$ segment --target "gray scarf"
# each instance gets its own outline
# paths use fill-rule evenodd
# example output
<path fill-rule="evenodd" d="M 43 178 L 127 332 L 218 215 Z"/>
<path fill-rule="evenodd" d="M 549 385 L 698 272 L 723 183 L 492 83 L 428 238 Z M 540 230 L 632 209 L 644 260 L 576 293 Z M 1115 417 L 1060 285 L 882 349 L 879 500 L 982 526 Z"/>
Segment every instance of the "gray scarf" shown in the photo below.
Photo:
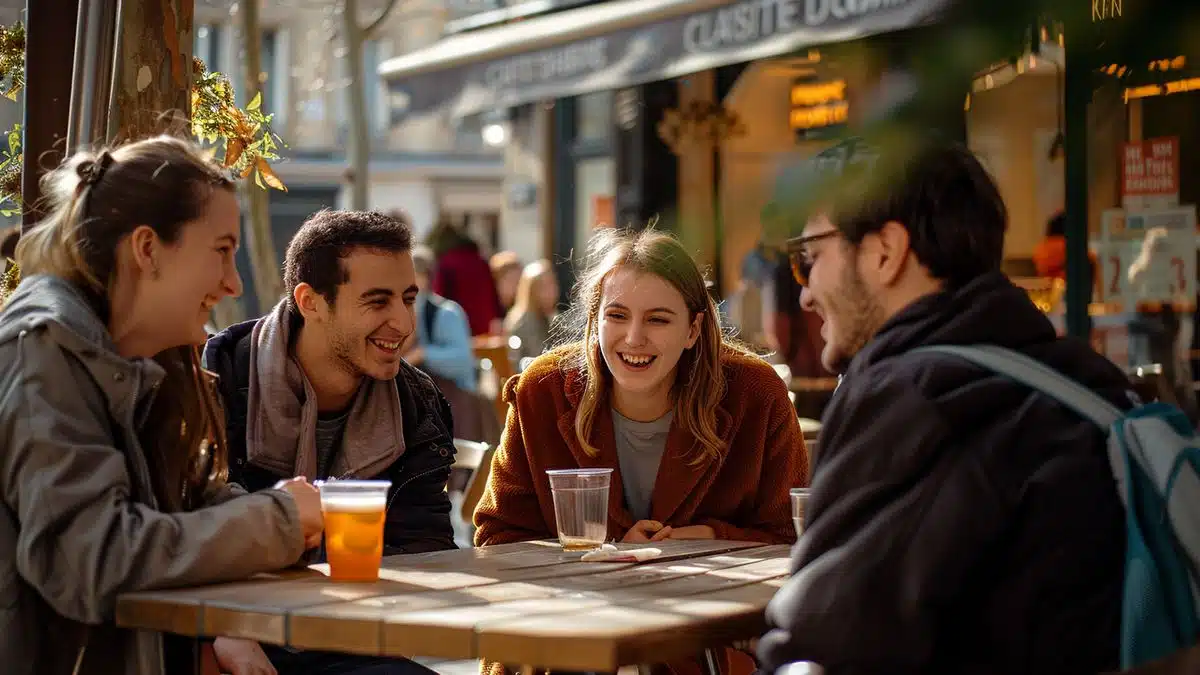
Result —
<path fill-rule="evenodd" d="M 299 364 L 289 351 L 289 317 L 285 301 L 281 301 L 271 313 L 258 322 L 251 335 L 250 368 L 246 438 L 248 460 L 254 465 L 284 476 L 303 476 L 311 481 L 317 478 L 317 457 L 315 435 L 318 413 L 315 392 Z M 352 405 L 337 455 L 330 470 L 331 476 L 369 478 L 381 474 L 405 452 L 400 403 L 394 380 L 384 381 L 364 378 Z"/>

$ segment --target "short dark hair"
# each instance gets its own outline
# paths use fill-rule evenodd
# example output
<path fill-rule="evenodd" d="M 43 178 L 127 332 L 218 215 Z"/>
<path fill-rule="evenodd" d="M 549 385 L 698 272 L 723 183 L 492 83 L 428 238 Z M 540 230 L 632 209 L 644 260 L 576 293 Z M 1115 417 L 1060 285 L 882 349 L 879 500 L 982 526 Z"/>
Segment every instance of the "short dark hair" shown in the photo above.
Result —
<path fill-rule="evenodd" d="M 1066 220 L 1064 212 L 1059 212 L 1048 221 L 1046 233 L 1046 237 L 1059 236 L 1065 236 L 1066 232 Z"/>
<path fill-rule="evenodd" d="M 961 286 L 980 276 L 1000 269 L 1008 219 L 1006 207 L 994 181 L 973 153 L 959 143 L 929 135 L 913 143 L 886 145 L 869 161 L 845 163 L 842 176 L 831 193 L 830 218 L 851 244 L 858 244 L 866 236 L 892 221 L 902 224 L 908 231 L 911 247 L 917 258 L 934 277 L 953 286 Z"/>
<path fill-rule="evenodd" d="M 298 314 L 293 292 L 300 283 L 307 283 L 331 305 L 335 302 L 338 287 L 349 280 L 348 273 L 341 261 L 357 250 L 364 249 L 392 253 L 400 253 L 412 250 L 412 232 L 410 224 L 402 214 L 387 215 L 371 211 L 349 211 L 324 209 L 311 216 L 300 228 L 289 243 L 285 257 L 283 278 L 288 307 L 292 313 Z"/>

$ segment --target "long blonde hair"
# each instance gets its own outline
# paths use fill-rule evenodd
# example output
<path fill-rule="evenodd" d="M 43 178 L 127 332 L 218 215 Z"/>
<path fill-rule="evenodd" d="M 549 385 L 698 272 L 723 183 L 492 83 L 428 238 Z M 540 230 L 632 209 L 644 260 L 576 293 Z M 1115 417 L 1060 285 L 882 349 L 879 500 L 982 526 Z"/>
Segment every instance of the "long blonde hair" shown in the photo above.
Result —
<path fill-rule="evenodd" d="M 505 330 L 511 330 L 524 315 L 531 313 L 536 316 L 549 320 L 553 316 L 547 314 L 541 306 L 541 300 L 538 296 L 538 285 L 545 278 L 553 275 L 553 269 L 548 260 L 538 260 L 525 266 L 518 284 L 514 299 L 514 303 L 505 318 L 504 324 Z"/>
<path fill-rule="evenodd" d="M 203 156 L 195 145 L 175 137 L 160 136 L 97 152 L 79 151 L 41 179 L 48 215 L 20 237 L 15 253 L 22 275 L 49 274 L 69 281 L 84 294 L 103 322 L 108 323 L 110 312 L 109 294 L 117 273 L 117 244 L 140 225 L 148 225 L 168 245 L 178 241 L 184 225 L 203 216 L 214 190 L 234 190 L 230 175 Z M 176 511 L 200 507 L 206 493 L 222 484 L 228 474 L 223 416 L 212 375 L 201 368 L 197 346 L 187 345 L 166 350 L 154 358 L 167 373 L 139 435 L 150 466 L 154 492 L 163 510 Z"/>
<path fill-rule="evenodd" d="M 583 374 L 584 388 L 576 412 L 574 429 L 577 439 L 588 454 L 595 456 L 598 451 L 590 442 L 597 410 L 608 398 L 611 385 L 611 375 L 600 351 L 599 328 L 602 289 L 606 279 L 618 267 L 656 275 L 676 288 L 684 298 L 691 320 L 702 314 L 699 337 L 693 347 L 685 351 L 678 364 L 672 392 L 675 399 L 675 422 L 687 429 L 699 448 L 693 464 L 718 459 L 727 449 L 727 441 L 717 434 L 716 411 L 726 392 L 726 382 L 722 364 L 727 352 L 752 353 L 724 334 L 715 304 L 706 287 L 704 275 L 683 246 L 671 235 L 648 229 L 638 231 L 611 229 L 600 230 L 589 243 L 586 265 L 575 287 L 572 310 L 557 321 L 556 331 L 560 339 L 573 338 L 571 343 L 560 348 L 565 368 Z"/>

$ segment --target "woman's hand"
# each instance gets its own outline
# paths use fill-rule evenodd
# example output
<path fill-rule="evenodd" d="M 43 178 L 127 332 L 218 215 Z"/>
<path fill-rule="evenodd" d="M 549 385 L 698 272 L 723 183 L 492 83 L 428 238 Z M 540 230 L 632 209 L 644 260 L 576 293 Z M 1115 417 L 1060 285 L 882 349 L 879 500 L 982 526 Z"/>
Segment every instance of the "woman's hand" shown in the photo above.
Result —
<path fill-rule="evenodd" d="M 320 545 L 323 528 L 323 517 L 319 490 L 302 477 L 298 477 L 285 481 L 280 481 L 275 487 L 286 492 L 292 496 L 298 508 L 306 549 L 311 549 Z"/>
<path fill-rule="evenodd" d="M 621 541 L 628 543 L 645 543 L 653 541 L 659 541 L 668 537 L 672 533 L 672 528 L 657 521 L 649 520 L 640 520 L 632 526 Z"/>
<path fill-rule="evenodd" d="M 706 525 L 693 525 L 672 529 L 667 538 L 679 540 L 712 540 L 716 538 L 715 530 L 711 527 Z"/>
<path fill-rule="evenodd" d="M 259 644 L 255 641 L 229 638 L 217 638 L 213 644 L 213 649 L 220 671 L 232 675 L 277 675 L 277 671 L 273 666 Z"/>

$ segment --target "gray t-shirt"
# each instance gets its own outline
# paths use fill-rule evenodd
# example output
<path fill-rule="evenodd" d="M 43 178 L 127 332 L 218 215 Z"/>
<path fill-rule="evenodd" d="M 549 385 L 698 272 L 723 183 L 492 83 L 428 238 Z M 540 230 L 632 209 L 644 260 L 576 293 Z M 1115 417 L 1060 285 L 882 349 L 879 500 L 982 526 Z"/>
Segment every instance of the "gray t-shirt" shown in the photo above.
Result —
<path fill-rule="evenodd" d="M 649 518 L 651 500 L 654 486 L 673 418 L 673 411 L 658 419 L 650 422 L 638 422 L 625 417 L 612 409 L 616 445 L 626 504 L 634 518 L 639 520 Z"/>
<path fill-rule="evenodd" d="M 326 417 L 318 417 L 315 432 L 315 446 L 317 454 L 318 479 L 324 480 L 329 478 L 329 474 L 341 442 L 346 423 L 350 413 L 350 409 L 347 410 L 336 416 Z"/>

